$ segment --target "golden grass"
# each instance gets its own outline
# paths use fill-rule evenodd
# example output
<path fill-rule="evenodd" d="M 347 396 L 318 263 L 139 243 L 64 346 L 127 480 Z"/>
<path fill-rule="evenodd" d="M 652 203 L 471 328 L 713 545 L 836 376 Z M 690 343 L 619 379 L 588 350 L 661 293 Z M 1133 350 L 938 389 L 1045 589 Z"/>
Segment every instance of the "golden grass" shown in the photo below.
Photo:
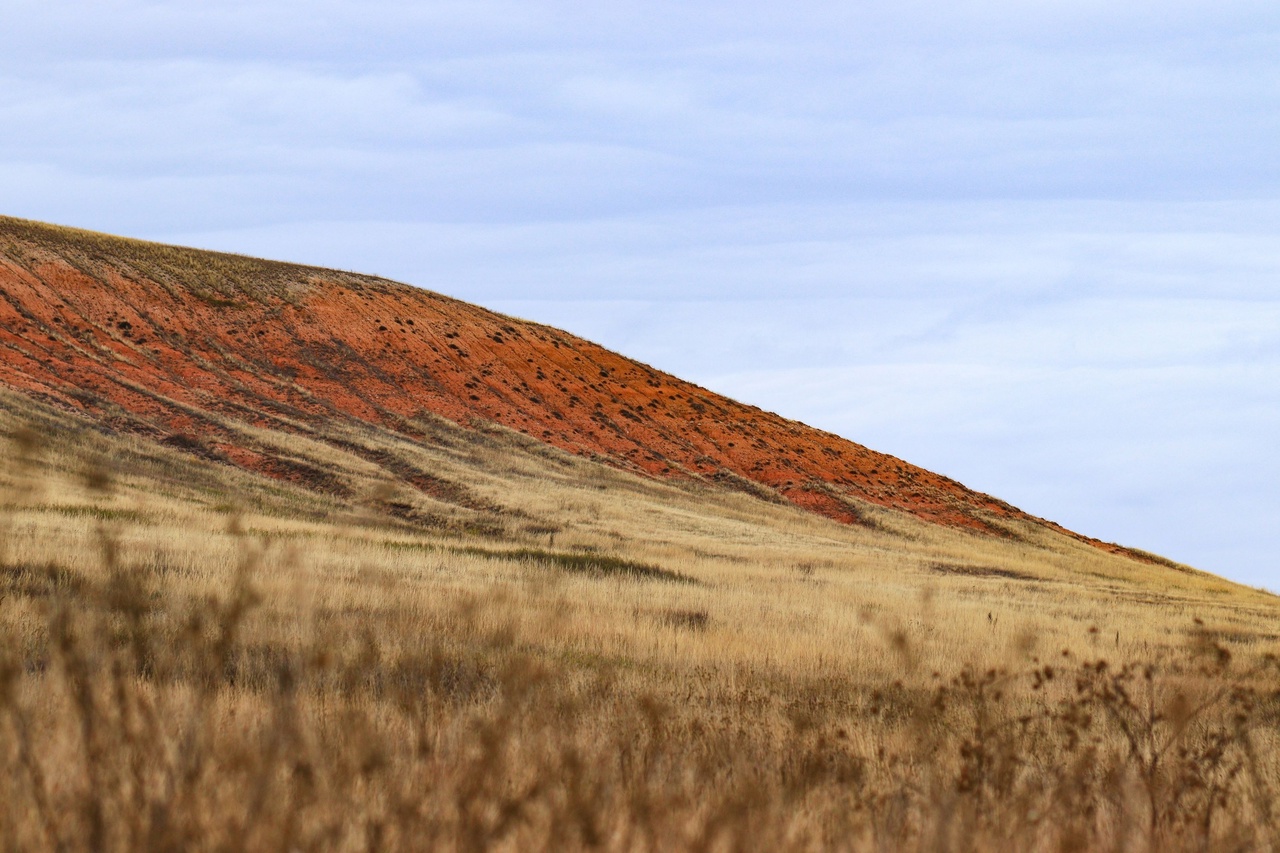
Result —
<path fill-rule="evenodd" d="M 855 528 L 703 484 L 654 483 L 556 452 L 503 429 L 418 421 L 422 442 L 372 430 L 297 437 L 235 428 L 340 478 L 357 498 L 346 501 L 267 481 L 139 440 L 96 433 L 86 423 L 13 395 L 0 395 L 0 431 L 12 437 L 0 487 L 0 842 L 6 849 L 883 850 L 1267 850 L 1280 846 L 1280 685 L 1277 599 L 1201 573 L 1133 562 L 1028 525 L 1002 541 L 939 528 L 869 507 L 874 526 Z M 366 461 L 371 449 L 467 490 L 462 504 L 429 497 Z"/>

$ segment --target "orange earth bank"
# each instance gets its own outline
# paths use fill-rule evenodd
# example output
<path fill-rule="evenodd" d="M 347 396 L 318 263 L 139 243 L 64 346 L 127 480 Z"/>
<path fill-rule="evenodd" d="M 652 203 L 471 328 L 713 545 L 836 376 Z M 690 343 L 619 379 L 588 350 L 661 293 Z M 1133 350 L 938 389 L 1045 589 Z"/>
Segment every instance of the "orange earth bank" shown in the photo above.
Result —
<path fill-rule="evenodd" d="M 289 432 L 316 422 L 348 418 L 413 435 L 405 419 L 428 412 L 465 425 L 478 417 L 510 427 L 569 452 L 599 457 L 615 466 L 658 478 L 700 477 L 747 491 L 764 485 L 798 505 L 846 523 L 862 523 L 858 500 L 904 511 L 930 522 L 1001 535 L 996 520 L 1031 518 L 1012 506 L 941 476 L 828 433 L 734 401 L 559 330 L 497 314 L 432 292 L 372 277 L 159 246 L 0 217 L 0 382 L 15 390 L 82 411 L 114 427 L 147 433 L 159 440 L 270 476 L 297 479 L 286 463 L 242 446 L 210 413 Z"/>

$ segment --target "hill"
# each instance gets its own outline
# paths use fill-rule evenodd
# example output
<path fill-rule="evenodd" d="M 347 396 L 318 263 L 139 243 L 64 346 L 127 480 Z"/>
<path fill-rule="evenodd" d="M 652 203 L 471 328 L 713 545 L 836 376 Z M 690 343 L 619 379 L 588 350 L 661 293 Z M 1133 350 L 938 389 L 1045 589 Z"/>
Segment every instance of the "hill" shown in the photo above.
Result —
<path fill-rule="evenodd" d="M 768 498 L 778 497 L 845 523 L 868 523 L 870 507 L 891 508 L 940 525 L 1008 536 L 1008 521 L 1036 521 L 1058 532 L 1071 533 L 939 475 L 819 430 L 726 398 L 559 330 L 501 315 L 427 291 L 371 277 L 160 245 L 0 218 L 0 338 L 9 388 L 79 410 L 117 429 L 177 444 L 262 474 L 342 491 L 340 479 L 246 443 L 231 422 L 302 436 L 337 420 L 405 431 L 405 420 L 428 413 L 465 425 L 477 419 L 506 426 L 563 450 L 653 478 L 708 480 Z"/>
<path fill-rule="evenodd" d="M 1266 850 L 1280 845 L 1280 600 L 1157 557 L 1095 542 L 891 457 L 713 394 L 564 333 L 377 278 L 149 244 L 7 219 L 0 223 L 0 847 L 29 850 L 957 850 Z"/>

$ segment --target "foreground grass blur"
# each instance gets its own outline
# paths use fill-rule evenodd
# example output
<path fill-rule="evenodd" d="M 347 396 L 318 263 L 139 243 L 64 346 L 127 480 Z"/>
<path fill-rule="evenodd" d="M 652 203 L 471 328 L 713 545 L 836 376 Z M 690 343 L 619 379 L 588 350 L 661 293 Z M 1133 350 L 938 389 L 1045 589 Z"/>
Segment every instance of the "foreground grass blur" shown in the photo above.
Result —
<path fill-rule="evenodd" d="M 12 418 L 0 514 L 0 841 L 6 849 L 884 850 L 1280 850 L 1280 687 L 1273 604 L 1267 597 L 1184 572 L 1139 566 L 1071 544 L 976 540 L 884 518 L 880 529 L 848 530 L 790 509 L 633 482 L 587 464 L 552 459 L 559 476 L 519 477 L 517 451 L 489 446 L 475 481 L 499 471 L 509 527 L 407 524 L 394 496 L 368 487 L 354 504 L 316 504 L 301 490 L 262 498 L 263 485 L 236 479 L 215 495 L 218 467 L 96 436 L 61 432 Z"/>

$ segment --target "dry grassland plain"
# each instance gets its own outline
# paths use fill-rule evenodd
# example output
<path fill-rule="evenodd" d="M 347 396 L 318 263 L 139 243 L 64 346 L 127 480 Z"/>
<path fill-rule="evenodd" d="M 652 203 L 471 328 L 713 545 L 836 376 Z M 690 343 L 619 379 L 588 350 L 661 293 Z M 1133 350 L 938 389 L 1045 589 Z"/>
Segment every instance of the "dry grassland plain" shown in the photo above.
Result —
<path fill-rule="evenodd" d="M 0 764 L 0 846 L 15 850 L 1124 850 L 1280 850 L 1280 601 L 1185 567 L 1118 556 L 1028 522 L 999 537 L 943 528 L 870 504 L 856 526 L 704 483 L 655 481 L 561 452 L 500 426 L 419 419 L 420 442 L 380 429 L 335 426 L 322 442 L 229 423 L 224 426 L 343 482 L 341 499 L 204 460 L 187 451 L 104 430 L 78 416 L 8 392 L 0 393 Z M 370 456 L 422 470 L 455 487 L 438 500 L 391 477 Z"/>

